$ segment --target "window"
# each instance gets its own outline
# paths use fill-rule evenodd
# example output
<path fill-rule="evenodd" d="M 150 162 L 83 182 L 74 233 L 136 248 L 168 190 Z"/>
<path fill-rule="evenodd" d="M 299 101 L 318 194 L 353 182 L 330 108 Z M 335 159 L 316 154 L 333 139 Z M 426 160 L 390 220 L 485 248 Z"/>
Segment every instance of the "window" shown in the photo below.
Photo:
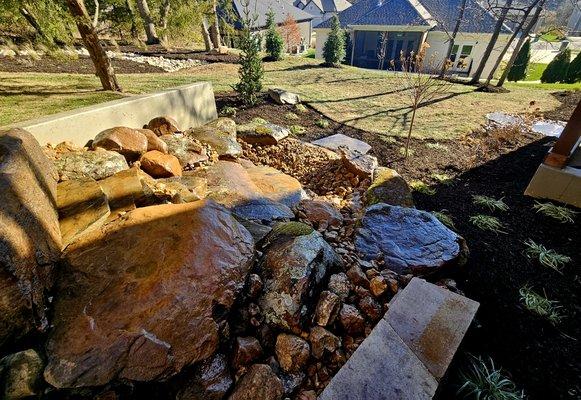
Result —
<path fill-rule="evenodd" d="M 450 60 L 452 61 L 454 70 L 463 70 L 468 69 L 471 61 L 470 56 L 472 53 L 474 45 L 468 44 L 455 44 L 452 49 Z"/>

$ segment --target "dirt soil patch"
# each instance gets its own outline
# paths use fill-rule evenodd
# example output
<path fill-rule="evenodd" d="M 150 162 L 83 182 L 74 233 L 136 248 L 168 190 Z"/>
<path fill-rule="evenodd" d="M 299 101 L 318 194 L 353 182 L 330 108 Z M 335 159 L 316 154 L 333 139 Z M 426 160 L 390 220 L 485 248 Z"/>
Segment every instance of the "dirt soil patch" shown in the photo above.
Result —
<path fill-rule="evenodd" d="M 396 169 L 409 181 L 422 180 L 435 190 L 435 195 L 413 193 L 418 208 L 430 211 L 444 211 L 452 216 L 457 230 L 467 241 L 471 253 L 468 265 L 454 275 L 459 287 L 467 296 L 480 302 L 481 308 L 463 346 L 465 352 L 490 357 L 509 374 L 530 399 L 579 399 L 581 395 L 581 367 L 575 354 L 581 354 L 581 292 L 578 268 L 581 263 L 581 215 L 571 224 L 562 224 L 538 213 L 533 208 L 535 200 L 523 195 L 525 188 L 554 140 L 531 133 L 523 133 L 516 129 L 482 129 L 454 141 L 426 141 L 412 139 L 410 148 L 413 154 L 406 163 L 402 157 L 403 138 L 381 139 L 376 135 L 330 121 L 324 129 L 315 123 L 324 116 L 309 108 L 301 112 L 293 106 L 281 106 L 267 100 L 255 107 L 246 110 L 231 94 L 217 98 L 219 110 L 226 105 L 237 107 L 235 120 L 240 123 L 259 117 L 278 124 L 303 126 L 307 130 L 300 138 L 308 141 L 340 132 L 364 140 L 373 146 L 372 153 L 378 157 L 379 163 Z M 559 303 L 565 319 L 557 326 L 525 309 L 520 299 L 519 289 L 525 285 Z M 528 238 L 573 259 L 560 274 L 527 258 L 523 253 Z M 495 215 L 503 224 L 505 233 L 499 234 L 480 230 L 470 222 L 470 217 L 477 214 Z M 486 195 L 503 201 L 510 207 L 508 211 L 492 213 L 472 203 L 472 195 Z M 555 119 L 568 120 L 572 112 L 576 94 L 565 94 L 561 107 L 553 112 Z M 458 365 L 451 370 L 442 398 L 453 398 L 457 385 Z M 290 113 L 297 115 L 289 119 Z"/>
<path fill-rule="evenodd" d="M 554 120 L 560 120 L 564 121 L 568 120 L 576 106 L 581 102 L 581 90 L 575 91 L 567 91 L 555 92 L 551 94 L 561 103 L 560 107 L 559 107 L 554 110 L 545 113 L 545 117 Z"/>
<path fill-rule="evenodd" d="M 196 51 L 189 49 L 167 49 L 159 45 L 157 46 L 150 46 L 145 50 L 139 48 L 135 46 L 120 46 L 118 50 L 125 52 L 130 52 L 145 56 L 152 56 L 157 57 L 162 56 L 169 59 L 194 59 L 210 63 L 214 63 L 218 62 L 225 63 L 237 63 L 239 58 L 237 54 L 220 54 L 210 53 L 203 51 Z"/>
<path fill-rule="evenodd" d="M 81 56 L 76 59 L 72 58 L 62 59 L 54 58 L 45 56 L 37 59 L 28 57 L 0 57 L 0 71 L 7 72 L 30 72 L 53 73 L 88 74 L 95 74 L 94 64 L 89 57 Z M 111 60 L 116 73 L 123 74 L 162 73 L 166 72 L 162 68 L 143 63 L 138 63 L 133 61 L 118 59 Z"/>

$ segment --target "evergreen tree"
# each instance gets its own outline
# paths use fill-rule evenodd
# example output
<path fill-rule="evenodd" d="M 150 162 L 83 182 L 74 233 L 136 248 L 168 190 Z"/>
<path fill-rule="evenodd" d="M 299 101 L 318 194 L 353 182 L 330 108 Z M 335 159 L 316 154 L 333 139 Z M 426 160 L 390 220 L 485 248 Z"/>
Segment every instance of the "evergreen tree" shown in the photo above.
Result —
<path fill-rule="evenodd" d="M 525 79 L 527 74 L 528 65 L 530 60 L 530 40 L 526 40 L 520 49 L 518 53 L 514 63 L 510 69 L 507 78 L 510 81 L 514 81 L 514 82 Z"/>
<path fill-rule="evenodd" d="M 577 55 L 571 63 L 570 63 L 568 71 L 566 83 L 572 83 L 581 82 L 581 52 L 577 54 Z"/>
<path fill-rule="evenodd" d="M 335 14 L 331 20 L 331 30 L 323 48 L 323 54 L 326 64 L 330 66 L 339 66 L 342 61 L 345 57 L 345 37 L 340 27 L 340 23 L 338 18 Z"/>
<path fill-rule="evenodd" d="M 242 52 L 239 58 L 239 75 L 240 81 L 233 87 L 240 95 L 244 103 L 248 105 L 253 105 L 257 103 L 258 99 L 258 94 L 262 89 L 262 80 L 264 72 L 263 67 L 262 60 L 260 56 L 260 43 L 252 32 L 252 27 L 256 20 L 256 16 L 251 15 L 250 10 L 250 0 L 242 0 L 243 12 L 244 16 L 242 20 L 243 24 L 243 28 L 240 37 L 239 48 Z"/>
<path fill-rule="evenodd" d="M 351 33 L 347 30 L 344 31 L 345 41 L 345 55 L 342 61 L 343 64 L 350 64 L 351 62 L 352 47 L 353 45 L 351 38 Z"/>
<path fill-rule="evenodd" d="M 275 22 L 275 14 L 271 8 L 267 14 L 267 31 L 265 37 L 265 48 L 269 59 L 275 61 L 281 60 L 283 56 L 284 41 L 281 35 L 278 31 Z"/>
<path fill-rule="evenodd" d="M 546 83 L 553 83 L 567 80 L 570 61 L 570 51 L 568 48 L 556 55 L 554 59 L 548 64 L 541 77 L 541 82 Z"/>

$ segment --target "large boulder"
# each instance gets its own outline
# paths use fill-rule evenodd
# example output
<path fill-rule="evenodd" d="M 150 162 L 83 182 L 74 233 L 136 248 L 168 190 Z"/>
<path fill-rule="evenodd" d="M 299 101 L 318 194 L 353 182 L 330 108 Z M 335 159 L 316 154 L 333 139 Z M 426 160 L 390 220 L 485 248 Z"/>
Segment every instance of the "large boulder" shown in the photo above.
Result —
<path fill-rule="evenodd" d="M 186 136 L 191 137 L 211 146 L 217 153 L 220 158 L 236 158 L 242 154 L 242 149 L 236 138 L 236 123 L 230 118 L 222 117 L 205 125 L 195 128 L 191 128 L 185 132 Z"/>
<path fill-rule="evenodd" d="M 397 206 L 414 207 L 413 197 L 410 189 L 405 179 L 394 170 L 389 168 L 380 167 L 373 170 L 372 183 L 367 192 L 366 197 L 366 204 L 370 205 L 378 203 L 383 203 Z"/>
<path fill-rule="evenodd" d="M 268 365 L 264 364 L 255 364 L 250 367 L 248 371 L 238 382 L 233 392 L 228 399 L 231 400 L 278 400 L 282 399 L 284 392 L 283 385 L 281 381 Z"/>
<path fill-rule="evenodd" d="M 220 400 L 224 398 L 227 392 L 233 384 L 233 381 L 228 368 L 226 357 L 222 354 L 215 354 L 214 356 L 204 361 L 197 366 L 189 378 L 184 384 L 176 396 L 176 400 Z"/>
<path fill-rule="evenodd" d="M 100 132 L 94 139 L 92 143 L 92 148 L 103 148 L 111 151 L 115 151 L 125 156 L 127 160 L 132 161 L 137 160 L 141 155 L 147 151 L 148 147 L 148 138 L 141 132 L 139 130 L 126 127 L 114 127 Z"/>
<path fill-rule="evenodd" d="M 215 352 L 219 341 L 219 324 L 242 288 L 253 259 L 253 240 L 249 233 L 222 207 L 212 202 L 199 201 L 193 203 L 160 205 L 136 209 L 97 230 L 91 232 L 68 247 L 64 255 L 61 278 L 55 295 L 53 328 L 47 342 L 48 365 L 44 373 L 47 382 L 58 388 L 103 385 L 116 378 L 140 381 L 160 380 L 176 374 L 184 367 L 207 358 Z"/>
<path fill-rule="evenodd" d="M 272 167 L 266 166 L 256 166 L 247 161 L 244 166 L 250 178 L 266 198 L 283 204 L 291 208 L 295 207 L 301 200 L 308 198 L 300 182 L 296 179 Z"/>
<path fill-rule="evenodd" d="M 34 349 L 30 349 L 9 355 L 0 360 L 0 395 L 2 399 L 9 400 L 23 399 L 40 394 L 43 386 L 42 372 L 44 368 L 44 363 L 40 355 Z"/>
<path fill-rule="evenodd" d="M 168 153 L 176 157 L 177 157 L 183 169 L 191 169 L 199 166 L 209 160 L 206 150 L 199 142 L 190 137 L 180 134 L 174 134 L 172 135 L 165 135 L 160 137 L 167 145 L 168 149 Z"/>
<path fill-rule="evenodd" d="M 299 95 L 279 88 L 272 88 L 268 90 L 269 96 L 277 103 L 281 105 L 286 104 L 294 105 L 300 103 L 300 99 Z"/>
<path fill-rule="evenodd" d="M 169 135 L 180 132 L 180 128 L 176 120 L 169 116 L 162 116 L 151 119 L 146 126 L 146 128 L 154 132 L 157 136 Z"/>
<path fill-rule="evenodd" d="M 62 244 L 56 207 L 57 189 L 57 171 L 32 135 L 22 129 L 14 129 L 0 132 L 0 328 L 0 346 L 27 333 L 34 327 L 44 329 L 47 325 L 45 314 L 46 304 L 44 293 L 51 287 L 54 263 L 59 259 Z"/>
<path fill-rule="evenodd" d="M 446 227 L 430 213 L 411 208 L 390 205 L 379 203 L 367 208 L 357 233 L 355 243 L 357 250 L 368 260 L 383 258 L 385 262 L 385 267 L 401 274 L 425 275 L 434 272 L 447 265 L 461 264 L 466 261 L 467 250 L 464 239 Z"/>
<path fill-rule="evenodd" d="M 347 170 L 355 174 L 365 178 L 371 177 L 373 172 L 378 166 L 377 158 L 368 154 L 361 153 L 357 150 L 352 150 L 345 146 L 340 146 L 338 150 L 344 165 Z"/>
<path fill-rule="evenodd" d="M 208 197 L 229 208 L 238 216 L 253 220 L 272 220 L 293 218 L 294 214 L 288 206 L 270 198 L 280 196 L 275 193 L 264 193 L 256 183 L 256 179 L 268 179 L 267 175 L 259 175 L 256 170 L 252 175 L 239 163 L 221 160 L 206 169 L 194 171 L 195 175 L 206 179 L 208 187 Z M 284 193 L 280 200 L 293 198 L 295 192 L 291 190 Z M 297 180 L 293 188 L 302 190 Z"/>
<path fill-rule="evenodd" d="M 140 160 L 141 168 L 150 175 L 155 178 L 165 178 L 177 176 L 182 176 L 182 168 L 178 158 L 170 154 L 165 154 L 156 150 L 152 150 L 143 155 Z"/>
<path fill-rule="evenodd" d="M 237 126 L 237 137 L 247 143 L 255 145 L 276 145 L 280 141 L 284 139 L 290 135 L 290 129 L 277 125 L 269 123 L 264 123 L 250 122 L 250 123 Z"/>
<path fill-rule="evenodd" d="M 68 149 L 64 151 L 56 151 L 52 158 L 59 175 L 59 180 L 71 180 L 88 178 L 98 180 L 106 178 L 129 168 L 126 160 L 123 155 L 113 151 L 98 148 L 93 151 L 81 149 Z"/>
<path fill-rule="evenodd" d="M 265 241 L 268 245 L 264 252 L 261 268 L 264 284 L 263 293 L 258 302 L 268 322 L 281 328 L 300 333 L 307 318 L 311 315 L 320 292 L 323 282 L 330 271 L 342 264 L 339 257 L 319 233 L 306 225 L 297 222 L 277 223 Z"/>
<path fill-rule="evenodd" d="M 147 137 L 147 151 L 157 150 L 163 153 L 167 153 L 168 149 L 167 145 L 156 133 L 149 129 L 136 129 Z"/>

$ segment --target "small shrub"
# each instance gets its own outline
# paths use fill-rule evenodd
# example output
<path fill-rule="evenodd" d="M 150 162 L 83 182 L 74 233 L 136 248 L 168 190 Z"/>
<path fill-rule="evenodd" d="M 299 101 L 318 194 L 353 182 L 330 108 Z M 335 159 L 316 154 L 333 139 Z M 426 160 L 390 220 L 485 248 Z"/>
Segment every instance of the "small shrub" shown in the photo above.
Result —
<path fill-rule="evenodd" d="M 519 289 L 520 299 L 526 309 L 546 319 L 554 325 L 558 324 L 562 321 L 563 317 L 560 311 L 561 308 L 558 302 L 550 300 L 546 297 L 535 292 L 528 286 L 524 286 Z"/>
<path fill-rule="evenodd" d="M 310 48 L 304 53 L 303 57 L 313 59 L 317 58 L 316 57 L 316 53 L 315 49 Z"/>
<path fill-rule="evenodd" d="M 562 274 L 562 269 L 567 263 L 571 262 L 571 258 L 567 256 L 558 253 L 551 249 L 548 249 L 542 245 L 535 243 L 533 240 L 529 239 L 523 243 L 526 247 L 525 254 L 528 258 L 537 259 L 541 265 L 552 269 Z"/>
<path fill-rule="evenodd" d="M 555 205 L 549 202 L 543 203 L 536 201 L 533 207 L 536 211 L 544 215 L 557 220 L 562 223 L 574 223 L 574 217 L 578 212 L 573 211 L 565 207 Z"/>
<path fill-rule="evenodd" d="M 340 23 L 338 18 L 335 14 L 331 19 L 331 29 L 323 48 L 323 55 L 326 65 L 333 66 L 339 66 L 345 57 L 345 37 L 340 27 Z"/>
<path fill-rule="evenodd" d="M 320 119 L 315 122 L 315 124 L 319 127 L 325 129 L 329 127 L 330 124 L 328 120 L 324 119 Z"/>
<path fill-rule="evenodd" d="M 451 216 L 444 211 L 446 210 L 443 210 L 439 212 L 437 211 L 432 211 L 431 213 L 443 224 L 447 227 L 451 229 L 456 230 L 456 227 L 453 220 Z"/>
<path fill-rule="evenodd" d="M 571 54 L 570 49 L 566 48 L 566 49 L 557 54 L 553 60 L 549 63 L 541 76 L 541 82 L 546 83 L 554 83 L 563 81 L 563 82 L 567 80 Z"/>
<path fill-rule="evenodd" d="M 285 119 L 290 120 L 299 120 L 300 118 L 297 114 L 290 112 L 289 112 L 285 114 Z"/>
<path fill-rule="evenodd" d="M 418 180 L 413 180 L 415 181 L 411 181 L 409 185 L 411 189 L 420 193 L 431 196 L 436 194 L 436 190 L 432 188 L 430 188 L 427 184 L 422 181 Z"/>
<path fill-rule="evenodd" d="M 486 361 L 480 357 L 470 356 L 471 358 L 468 364 L 460 373 L 460 377 L 463 383 L 458 390 L 459 397 L 465 399 L 488 400 L 525 400 L 524 392 L 519 392 L 514 382 L 506 376 L 502 369 L 496 368 L 491 358 Z"/>
<path fill-rule="evenodd" d="M 429 142 L 424 145 L 428 148 L 445 152 L 449 152 L 449 148 L 445 145 L 436 142 L 436 143 Z"/>
<path fill-rule="evenodd" d="M 303 113 L 307 111 L 307 109 L 304 105 L 299 103 L 295 105 L 295 110 L 298 112 Z"/>
<path fill-rule="evenodd" d="M 452 183 L 452 179 L 449 175 L 445 174 L 433 173 L 431 174 L 431 178 L 444 185 L 451 185 Z"/>
<path fill-rule="evenodd" d="M 259 117 L 254 117 L 252 121 L 253 123 L 262 125 L 267 124 L 270 122 L 264 119 Z"/>
<path fill-rule="evenodd" d="M 498 200 L 487 196 L 477 195 L 473 196 L 473 204 L 485 207 L 492 211 L 506 211 L 510 208 L 504 202 L 502 198 Z"/>
<path fill-rule="evenodd" d="M 267 31 L 265 37 L 265 49 L 269 59 L 275 61 L 282 60 L 284 53 L 284 43 L 283 39 L 281 35 L 277 29 L 275 21 L 275 15 L 272 9 L 269 9 L 267 16 Z"/>
<path fill-rule="evenodd" d="M 289 128 L 290 132 L 295 135 L 301 135 L 305 133 L 307 129 L 300 125 L 291 125 Z"/>
<path fill-rule="evenodd" d="M 411 149 L 408 148 L 406 152 L 406 146 L 401 146 L 398 151 L 402 156 L 406 157 L 409 155 L 413 155 L 415 154 L 415 150 Z"/>
<path fill-rule="evenodd" d="M 381 140 L 386 143 L 391 144 L 393 144 L 397 143 L 397 139 L 395 137 L 391 136 L 381 136 Z"/>
<path fill-rule="evenodd" d="M 237 110 L 235 107 L 229 106 L 225 106 L 220 110 L 220 114 L 221 116 L 230 117 L 235 117 L 237 112 Z"/>
<path fill-rule="evenodd" d="M 485 230 L 497 233 L 507 233 L 501 230 L 505 227 L 496 217 L 480 214 L 469 217 L 469 221 L 478 228 L 482 230 Z"/>

